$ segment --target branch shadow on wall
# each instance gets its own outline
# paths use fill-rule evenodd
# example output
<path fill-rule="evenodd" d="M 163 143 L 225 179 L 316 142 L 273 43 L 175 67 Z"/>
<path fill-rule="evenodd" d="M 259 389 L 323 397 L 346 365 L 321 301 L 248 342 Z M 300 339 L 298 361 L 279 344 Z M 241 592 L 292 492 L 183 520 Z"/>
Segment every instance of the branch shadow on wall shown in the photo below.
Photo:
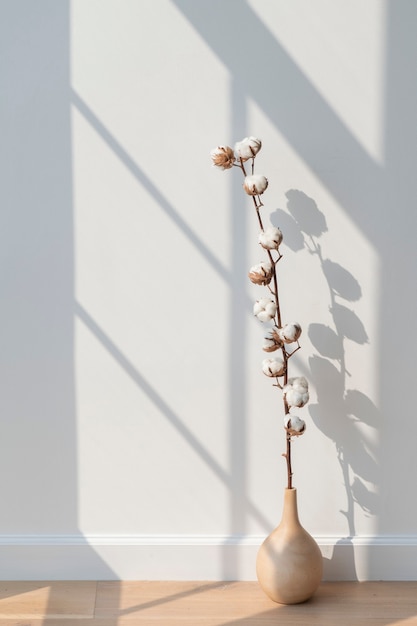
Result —
<path fill-rule="evenodd" d="M 307 74 L 273 33 L 273 25 L 261 20 L 255 3 L 239 0 L 205 2 L 194 0 L 172 0 L 236 80 L 243 85 L 247 95 L 284 138 L 297 155 L 355 223 L 379 256 L 380 270 L 377 277 L 379 292 L 374 303 L 381 332 L 379 338 L 379 362 L 374 370 L 378 386 L 378 410 L 359 394 L 333 399 L 334 409 L 342 409 L 350 441 L 343 451 L 346 461 L 352 448 L 354 425 L 359 426 L 359 418 L 376 415 L 380 422 L 380 439 L 378 448 L 380 482 L 383 488 L 378 499 L 378 519 L 374 529 L 376 534 L 415 533 L 408 505 L 416 507 L 415 498 L 404 498 L 395 476 L 412 474 L 415 470 L 414 442 L 416 438 L 417 423 L 413 418 L 413 394 L 404 399 L 403 412 L 407 434 L 398 448 L 397 425 L 393 418 L 398 412 L 398 399 L 393 390 L 405 385 L 413 386 L 413 358 L 417 345 L 416 327 L 413 321 L 417 300 L 417 292 L 414 287 L 416 212 L 410 209 L 410 200 L 416 196 L 415 158 L 417 149 L 416 131 L 417 89 L 416 73 L 417 51 L 415 32 L 417 5 L 413 0 L 387 0 L 381 13 L 381 31 L 375 31 L 373 22 L 370 29 L 380 36 L 381 85 L 376 110 L 380 118 L 378 155 L 373 157 Z M 358 476 L 360 481 L 352 491 L 352 499 L 371 507 L 374 498 L 366 487 L 364 477 Z M 340 372 L 338 360 L 323 353 L 314 365 L 316 375 L 323 367 L 323 373 Z M 352 303 L 338 297 L 335 311 L 339 324 L 345 326 Z M 407 329 L 406 341 L 399 343 L 394 333 L 386 332 L 397 320 L 400 313 Z M 243 56 L 241 48 L 231 44 L 231 36 L 239 20 L 239 41 L 253 41 L 250 54 Z M 327 349 L 331 334 L 321 328 L 323 337 L 315 338 Z M 322 427 L 331 432 L 331 424 L 322 417 Z M 383 367 L 382 364 L 391 364 L 395 353 L 395 367 Z M 368 554 L 371 570 L 374 551 Z M 338 333 L 334 319 L 330 330 Z M 330 423 L 330 404 L 326 414 Z M 304 16 L 296 16 L 302 25 Z M 344 341 L 353 341 L 347 335 Z"/>
<path fill-rule="evenodd" d="M 367 395 L 355 388 L 349 388 L 350 373 L 346 363 L 346 342 L 351 341 L 363 346 L 369 341 L 364 325 L 352 307 L 362 296 L 361 286 L 355 277 L 343 266 L 329 258 L 325 258 L 319 240 L 327 231 L 326 219 L 314 200 L 301 191 L 293 189 L 286 192 L 288 213 L 279 208 L 272 216 L 272 222 L 286 232 L 286 244 L 294 251 L 306 248 L 317 261 L 322 275 L 328 287 L 329 298 L 327 304 L 331 319 L 330 326 L 319 322 L 311 322 L 308 329 L 308 336 L 316 352 L 309 360 L 311 382 L 317 393 L 317 404 L 309 404 L 309 412 L 316 426 L 330 439 L 334 442 L 342 474 L 346 497 L 346 509 L 339 512 L 346 518 L 348 532 L 346 538 L 341 539 L 335 547 L 332 558 L 335 564 L 325 563 L 325 573 L 336 568 L 343 579 L 357 579 L 352 540 L 356 534 L 355 521 L 355 506 L 360 507 L 367 515 L 375 515 L 377 511 L 377 497 L 374 492 L 378 481 L 378 471 L 371 437 L 366 439 L 363 425 L 375 430 L 379 423 L 378 411 Z M 339 556 L 339 551 L 343 556 L 343 563 Z M 345 557 L 349 550 L 349 559 Z"/>
<path fill-rule="evenodd" d="M 317 240 L 325 231 L 325 221 L 317 207 L 313 210 L 311 199 L 293 190 L 289 195 L 290 220 L 294 241 L 311 247 L 312 254 L 316 255 L 330 291 L 329 303 L 333 321 L 332 328 L 317 324 L 309 329 L 310 338 L 319 353 L 310 363 L 319 398 L 320 412 L 311 407 L 312 416 L 320 429 L 335 442 L 345 481 L 348 499 L 345 515 L 348 523 L 348 538 L 355 534 L 353 507 L 355 502 L 362 504 L 366 498 L 362 492 L 367 479 L 365 470 L 352 467 L 352 463 L 360 465 L 352 453 L 357 434 L 354 420 L 349 422 L 349 417 L 361 420 L 354 413 L 350 414 L 348 407 L 350 401 L 353 410 L 362 410 L 365 401 L 356 390 L 346 390 L 347 372 L 344 365 L 344 341 L 348 339 L 358 341 L 354 334 L 363 331 L 366 340 L 366 333 L 360 321 L 355 331 L 356 315 L 344 302 L 355 302 L 355 291 L 359 286 L 353 284 L 348 272 L 329 259 L 323 259 Z M 176 0 L 176 4 L 210 43 L 218 55 L 225 59 L 230 67 L 236 92 L 262 100 L 260 104 L 278 127 L 282 126 L 292 145 L 302 153 L 316 142 L 305 142 L 304 128 L 300 127 L 302 116 L 294 115 L 293 108 L 282 102 L 277 105 L 276 94 L 269 84 L 261 97 L 243 76 L 241 58 L 223 40 L 224 32 L 219 33 L 215 16 L 220 8 L 223 19 L 221 30 L 227 22 L 233 23 L 235 17 L 232 8 L 215 3 L 209 9 L 202 4 Z M 311 135 L 312 128 L 319 132 L 322 125 L 332 130 L 331 136 L 339 139 L 356 163 L 361 163 L 373 179 L 378 173 L 378 167 L 367 157 L 325 100 L 315 91 L 313 86 L 293 63 L 277 41 L 264 28 L 245 2 L 240 7 L 245 29 L 250 25 L 264 45 L 262 55 L 267 51 L 286 77 L 291 79 L 300 92 L 299 102 L 309 102 L 309 109 L 321 123 L 313 126 L 305 120 Z M 222 278 L 226 280 L 232 289 L 236 289 L 236 274 L 231 275 L 220 265 L 211 251 L 198 239 L 159 190 L 146 176 L 77 93 L 72 91 L 73 104 L 138 180 L 156 200 L 167 215 L 184 233 Z M 184 425 L 138 372 L 129 367 L 127 368 L 139 384 L 145 389 L 180 432 Z M 239 497 L 233 499 L 232 516 L 245 515 L 244 478 L 238 484 Z M 340 425 L 332 432 L 331 414 L 335 409 L 344 417 L 343 428 L 348 437 L 347 443 L 340 435 Z M 245 471 L 244 458 L 233 448 L 235 473 Z M 194 440 L 193 447 L 201 452 L 201 456 L 213 469 L 217 466 L 214 460 L 204 455 L 202 445 Z M 335 386 L 323 403 L 324 391 L 320 386 L 324 382 L 327 389 L 327 379 L 331 379 Z M 110 341 L 107 345 L 113 355 L 117 354 L 122 364 L 124 357 Z M 291 229 L 282 224 L 287 244 L 291 237 Z M 311 152 L 304 154 L 309 162 L 315 162 Z M 354 471 L 359 482 L 351 481 L 350 471 Z M 236 266 L 243 260 L 236 251 Z M 231 488 L 230 475 L 223 478 Z M 94 324 L 98 330 L 95 320 L 90 319 L 90 331 Z M 371 456 L 365 460 L 365 467 L 369 466 Z M 207 20 L 203 19 L 207 11 Z"/>

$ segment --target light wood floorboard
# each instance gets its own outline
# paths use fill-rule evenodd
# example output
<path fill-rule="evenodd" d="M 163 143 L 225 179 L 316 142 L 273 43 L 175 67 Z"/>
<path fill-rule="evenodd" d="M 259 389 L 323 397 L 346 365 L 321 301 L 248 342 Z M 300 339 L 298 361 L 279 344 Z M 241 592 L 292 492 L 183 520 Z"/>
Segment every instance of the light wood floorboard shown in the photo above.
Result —
<path fill-rule="evenodd" d="M 91 582 L 0 582 L 0 626 L 135 626 L 293 626 L 417 626 L 417 582 L 323 583 L 312 600 L 301 605 L 287 606 L 278 605 L 269 600 L 254 582 Z"/>

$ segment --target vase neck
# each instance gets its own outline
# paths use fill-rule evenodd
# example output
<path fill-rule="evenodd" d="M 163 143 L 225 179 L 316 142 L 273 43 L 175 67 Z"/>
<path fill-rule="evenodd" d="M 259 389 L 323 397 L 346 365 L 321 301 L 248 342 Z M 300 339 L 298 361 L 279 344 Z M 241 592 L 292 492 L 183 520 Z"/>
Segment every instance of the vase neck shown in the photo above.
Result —
<path fill-rule="evenodd" d="M 282 517 L 282 523 L 296 524 L 300 524 L 298 516 L 297 497 L 297 492 L 295 488 L 290 489 L 286 488 L 284 494 L 284 503 Z"/>

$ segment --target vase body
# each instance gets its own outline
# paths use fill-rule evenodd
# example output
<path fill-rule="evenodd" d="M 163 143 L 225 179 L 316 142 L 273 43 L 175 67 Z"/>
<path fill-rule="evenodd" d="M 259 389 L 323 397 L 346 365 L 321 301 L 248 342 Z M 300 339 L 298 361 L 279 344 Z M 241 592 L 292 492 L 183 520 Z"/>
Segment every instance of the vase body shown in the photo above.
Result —
<path fill-rule="evenodd" d="M 296 489 L 285 489 L 284 504 L 281 522 L 277 528 L 265 539 L 258 552 L 256 567 L 258 580 L 263 590 L 273 601 L 283 604 L 294 604 L 306 601 L 314 594 L 321 581 L 323 568 L 323 559 L 319 548 L 313 537 L 306 532 L 299 522 L 297 504 L 297 494 Z"/>

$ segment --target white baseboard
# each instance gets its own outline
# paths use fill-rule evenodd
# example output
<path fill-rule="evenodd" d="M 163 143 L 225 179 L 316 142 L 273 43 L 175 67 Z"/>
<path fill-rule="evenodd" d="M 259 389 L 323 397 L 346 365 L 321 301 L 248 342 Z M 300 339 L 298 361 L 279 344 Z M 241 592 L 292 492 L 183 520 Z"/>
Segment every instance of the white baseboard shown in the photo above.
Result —
<path fill-rule="evenodd" d="M 258 536 L 137 536 L 9 536 L 0 536 L 0 580 L 256 580 L 255 565 L 257 550 L 263 538 Z M 342 538 L 332 537 L 316 537 L 324 558 L 324 580 L 417 580 L 417 535 L 409 536 L 389 536 Z"/>

